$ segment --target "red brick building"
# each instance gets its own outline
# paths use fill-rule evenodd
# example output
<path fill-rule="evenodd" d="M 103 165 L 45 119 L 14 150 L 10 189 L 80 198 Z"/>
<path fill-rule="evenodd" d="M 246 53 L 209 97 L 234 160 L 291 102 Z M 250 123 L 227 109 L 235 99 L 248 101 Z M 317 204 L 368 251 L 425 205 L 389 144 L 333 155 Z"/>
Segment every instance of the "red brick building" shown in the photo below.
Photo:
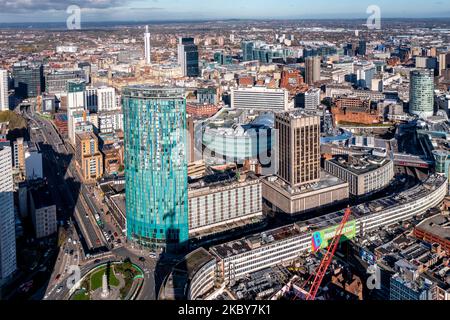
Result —
<path fill-rule="evenodd" d="M 188 102 L 186 106 L 186 113 L 195 117 L 210 117 L 214 115 L 221 109 L 221 105 L 207 104 L 201 104 L 192 102 Z"/>
<path fill-rule="evenodd" d="M 367 125 L 376 124 L 380 123 L 382 120 L 377 109 L 371 109 L 371 101 L 358 98 L 340 98 L 335 101 L 335 105 L 331 109 L 334 119 L 335 123 L 351 123 Z"/>
<path fill-rule="evenodd" d="M 450 217 L 442 214 L 438 214 L 423 221 L 415 227 L 414 232 L 415 237 L 428 243 L 433 244 L 435 243 L 440 244 L 443 250 L 450 254 Z"/>

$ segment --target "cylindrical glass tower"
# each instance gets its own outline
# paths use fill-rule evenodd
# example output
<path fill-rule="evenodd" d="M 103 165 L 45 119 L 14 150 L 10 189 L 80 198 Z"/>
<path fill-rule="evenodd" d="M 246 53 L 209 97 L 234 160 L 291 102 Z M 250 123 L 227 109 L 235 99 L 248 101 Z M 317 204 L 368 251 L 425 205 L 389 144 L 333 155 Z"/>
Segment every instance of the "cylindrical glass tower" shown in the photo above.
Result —
<path fill-rule="evenodd" d="M 409 109 L 411 114 L 414 114 L 420 117 L 425 119 L 434 115 L 434 71 L 432 70 L 424 69 L 422 70 L 415 70 L 411 72 L 410 79 L 410 105 Z"/>
<path fill-rule="evenodd" d="M 188 245 L 188 208 L 187 173 L 186 140 L 186 106 L 184 90 L 179 88 L 170 88 L 139 86 L 132 86 L 124 89 L 122 97 L 124 118 L 124 131 L 125 153 L 127 234 L 128 239 L 150 248 L 166 248 L 170 250 Z"/>

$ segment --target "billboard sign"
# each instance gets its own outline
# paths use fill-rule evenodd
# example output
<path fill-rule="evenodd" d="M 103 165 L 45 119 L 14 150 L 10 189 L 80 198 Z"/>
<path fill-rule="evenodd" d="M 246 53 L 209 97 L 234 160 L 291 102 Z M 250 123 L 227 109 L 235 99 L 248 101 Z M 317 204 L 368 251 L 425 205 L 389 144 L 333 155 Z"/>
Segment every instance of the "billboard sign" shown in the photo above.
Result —
<path fill-rule="evenodd" d="M 312 252 L 316 252 L 321 249 L 326 249 L 328 246 L 331 239 L 333 239 L 339 226 L 337 225 L 332 227 L 313 233 L 312 238 Z M 343 229 L 341 241 L 346 240 L 352 239 L 356 237 L 356 220 L 351 221 L 347 222 Z"/>

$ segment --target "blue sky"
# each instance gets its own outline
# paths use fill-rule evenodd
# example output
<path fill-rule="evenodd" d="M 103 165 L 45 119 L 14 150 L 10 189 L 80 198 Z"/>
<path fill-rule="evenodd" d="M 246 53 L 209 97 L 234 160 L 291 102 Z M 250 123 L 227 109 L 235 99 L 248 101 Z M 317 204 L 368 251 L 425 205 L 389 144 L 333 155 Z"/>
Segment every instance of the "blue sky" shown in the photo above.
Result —
<path fill-rule="evenodd" d="M 366 10 L 369 5 L 377 5 L 381 8 L 382 16 L 386 18 L 399 17 L 450 17 L 450 0 L 301 0 L 13 0 L 0 0 L 0 22 L 27 22 L 50 21 L 65 21 L 67 16 L 66 9 L 71 4 L 79 5 L 82 10 L 82 20 L 87 21 L 116 20 L 155 20 L 178 19 L 206 19 L 239 18 L 273 19 L 284 18 L 364 18 L 368 17 Z"/>

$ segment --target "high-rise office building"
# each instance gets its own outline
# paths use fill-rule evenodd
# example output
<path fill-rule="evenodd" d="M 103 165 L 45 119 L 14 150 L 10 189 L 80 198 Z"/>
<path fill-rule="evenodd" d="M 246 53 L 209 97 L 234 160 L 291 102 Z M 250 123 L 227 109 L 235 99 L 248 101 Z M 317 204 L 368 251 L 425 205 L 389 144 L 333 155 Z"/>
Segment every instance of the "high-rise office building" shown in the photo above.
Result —
<path fill-rule="evenodd" d="M 359 43 L 358 50 L 358 54 L 362 56 L 365 56 L 367 53 L 367 44 L 366 40 L 360 40 Z"/>
<path fill-rule="evenodd" d="M 136 86 L 124 88 L 122 99 L 124 118 L 124 134 L 126 177 L 126 192 L 127 236 L 130 240 L 152 248 L 166 248 L 170 250 L 187 244 L 189 228 L 188 222 L 187 164 L 186 103 L 184 90 L 179 88 L 171 88 Z"/>
<path fill-rule="evenodd" d="M 112 87 L 105 87 L 107 86 L 98 88 L 90 87 L 86 88 L 84 95 L 85 101 L 85 107 L 91 112 L 100 112 L 98 113 L 104 112 L 115 111 L 120 110 L 119 103 L 118 105 L 115 89 Z"/>
<path fill-rule="evenodd" d="M 0 111 L 4 111 L 9 110 L 9 104 L 8 85 L 8 77 L 7 70 L 0 69 Z"/>
<path fill-rule="evenodd" d="M 320 181 L 320 116 L 311 115 L 298 111 L 288 112 L 275 114 L 275 127 L 278 131 L 279 141 L 278 145 L 279 151 L 278 159 L 279 163 L 278 176 L 292 187 L 296 187 Z"/>
<path fill-rule="evenodd" d="M 254 42 L 250 41 L 243 41 L 241 45 L 243 53 L 243 61 L 250 61 L 254 60 L 253 53 L 254 47 Z"/>
<path fill-rule="evenodd" d="M 12 275 L 16 268 L 16 245 L 15 228 L 14 205 L 14 199 L 13 195 L 14 189 L 13 181 L 12 160 L 11 147 L 7 144 L 0 144 L 0 227 L 0 282 Z"/>
<path fill-rule="evenodd" d="M 145 58 L 146 64 L 151 64 L 151 44 L 150 40 L 151 36 L 149 32 L 148 26 L 147 24 L 145 34 L 144 34 L 145 52 Z"/>
<path fill-rule="evenodd" d="M 76 69 L 74 70 L 55 70 L 45 75 L 45 92 L 52 94 L 62 94 L 67 92 L 67 86 L 69 81 L 84 80 L 86 79 L 84 70 L 80 69 Z"/>
<path fill-rule="evenodd" d="M 423 69 L 430 69 L 437 70 L 438 66 L 438 59 L 434 57 L 425 57 L 419 56 L 415 58 L 415 60 L 416 68 Z"/>
<path fill-rule="evenodd" d="M 25 160 L 25 152 L 24 139 L 21 137 L 16 139 L 13 143 L 13 168 L 23 176 L 25 176 L 26 169 Z"/>
<path fill-rule="evenodd" d="M 300 93 L 296 98 L 296 107 L 298 108 L 302 108 L 308 110 L 316 110 L 317 108 L 320 104 L 320 89 L 316 88 L 312 88 L 308 90 L 308 91 Z"/>
<path fill-rule="evenodd" d="M 88 183 L 93 183 L 103 175 L 103 160 L 102 155 L 99 150 L 98 143 L 98 139 L 93 132 L 85 132 L 83 133 L 76 134 L 76 143 L 75 147 L 76 155 L 76 160 L 80 169 L 83 182 Z"/>
<path fill-rule="evenodd" d="M 178 50 L 178 62 L 182 68 L 182 72 L 183 76 L 190 77 L 197 77 L 200 75 L 199 64 L 199 58 L 198 47 L 194 42 L 194 38 L 183 38 L 183 37 L 179 39 Z"/>
<path fill-rule="evenodd" d="M 377 71 L 376 67 L 373 63 L 369 63 L 363 62 L 365 63 L 356 63 L 354 66 L 354 72 L 356 76 L 357 77 L 353 80 L 356 80 L 356 85 L 361 88 L 370 88 L 372 84 L 372 81 L 375 76 Z"/>
<path fill-rule="evenodd" d="M 75 121 L 74 114 L 84 112 L 86 108 L 85 99 L 85 92 L 86 90 L 84 81 L 80 80 L 74 80 L 67 83 L 67 107 L 68 129 L 68 136 L 74 145 L 75 143 L 75 133 L 74 129 Z"/>
<path fill-rule="evenodd" d="M 439 74 L 440 76 L 444 75 L 445 71 L 445 70 L 450 68 L 450 52 L 443 52 L 445 53 L 440 53 L 438 57 L 439 57 Z"/>
<path fill-rule="evenodd" d="M 251 87 L 247 88 L 231 88 L 231 107 L 235 109 L 251 109 L 256 110 L 287 111 L 289 107 L 289 91 L 285 89 L 272 89 L 264 87 Z"/>
<path fill-rule="evenodd" d="M 409 110 L 411 114 L 414 114 L 420 117 L 425 118 L 433 116 L 434 112 L 434 71 L 427 69 L 413 70 L 410 75 L 410 95 Z"/>
<path fill-rule="evenodd" d="M 320 74 L 321 62 L 320 57 L 316 56 L 312 57 L 307 57 L 305 60 L 305 78 L 307 85 L 311 85 L 319 81 L 320 81 Z"/>
<path fill-rule="evenodd" d="M 15 93 L 19 96 L 23 98 L 37 97 L 39 95 L 44 91 L 44 80 L 43 65 L 36 63 L 29 64 L 25 62 L 20 63 L 13 64 L 12 74 L 14 81 L 14 85 Z"/>

